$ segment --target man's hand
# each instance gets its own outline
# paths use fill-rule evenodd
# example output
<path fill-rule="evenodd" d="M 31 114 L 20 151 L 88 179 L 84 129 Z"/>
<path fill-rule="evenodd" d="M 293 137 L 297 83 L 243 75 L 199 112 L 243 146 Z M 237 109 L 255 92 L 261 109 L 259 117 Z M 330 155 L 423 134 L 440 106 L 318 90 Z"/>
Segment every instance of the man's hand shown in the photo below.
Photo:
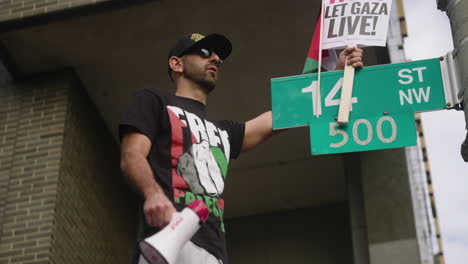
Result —
<path fill-rule="evenodd" d="M 150 195 L 145 199 L 144 206 L 144 213 L 146 221 L 149 225 L 159 227 L 163 227 L 167 225 L 172 219 L 173 215 L 176 211 L 173 205 L 169 200 L 164 193 L 158 192 Z"/>
<path fill-rule="evenodd" d="M 338 66 L 337 64 L 336 70 L 343 70 L 345 66 L 346 60 L 347 58 L 347 65 L 352 66 L 355 68 L 360 68 L 364 66 L 362 59 L 363 51 L 362 49 L 355 47 L 349 47 L 345 49 L 339 54 Z"/>

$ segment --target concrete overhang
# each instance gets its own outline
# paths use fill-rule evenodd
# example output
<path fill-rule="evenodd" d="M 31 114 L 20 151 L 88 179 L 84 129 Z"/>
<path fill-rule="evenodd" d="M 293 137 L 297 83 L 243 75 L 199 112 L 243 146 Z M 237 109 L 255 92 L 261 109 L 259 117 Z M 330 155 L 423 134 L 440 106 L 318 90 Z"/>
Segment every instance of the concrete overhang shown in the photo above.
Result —
<path fill-rule="evenodd" d="M 0 33 L 0 40 L 15 66 L 15 71 L 25 75 L 49 71 L 64 67 L 71 67 L 75 70 L 113 135 L 115 136 L 118 122 L 134 91 L 145 86 L 156 86 L 169 90 L 173 89 L 167 75 L 167 52 L 175 40 L 185 33 L 192 32 L 208 33 L 217 32 L 227 35 L 233 42 L 233 53 L 222 68 L 217 87 L 209 99 L 207 108 L 211 119 L 224 119 L 247 120 L 271 108 L 269 84 L 270 78 L 300 74 L 303 66 L 317 17 L 320 1 L 314 1 L 197 1 L 185 0 L 152 2 L 120 8 L 113 8 L 89 13 L 82 11 L 77 15 L 16 28 Z M 310 156 L 308 128 L 299 128 L 286 131 L 254 150 L 244 154 L 231 165 L 226 193 L 227 206 L 226 217 L 234 217 L 338 202 L 347 199 L 342 155 Z M 365 55 L 366 66 L 388 62 L 388 56 L 385 49 L 368 48 Z"/>

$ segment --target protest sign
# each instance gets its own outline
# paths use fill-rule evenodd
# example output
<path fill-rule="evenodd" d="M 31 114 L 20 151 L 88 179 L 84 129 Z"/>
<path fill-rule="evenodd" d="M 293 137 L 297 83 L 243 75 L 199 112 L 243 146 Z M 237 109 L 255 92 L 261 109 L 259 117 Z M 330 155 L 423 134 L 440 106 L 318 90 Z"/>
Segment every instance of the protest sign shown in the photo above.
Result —
<path fill-rule="evenodd" d="M 350 45 L 369 46 L 385 46 L 388 29 L 389 19 L 391 7 L 391 0 L 324 0 L 324 6 L 323 45 L 322 49 L 329 49 L 344 48 Z"/>

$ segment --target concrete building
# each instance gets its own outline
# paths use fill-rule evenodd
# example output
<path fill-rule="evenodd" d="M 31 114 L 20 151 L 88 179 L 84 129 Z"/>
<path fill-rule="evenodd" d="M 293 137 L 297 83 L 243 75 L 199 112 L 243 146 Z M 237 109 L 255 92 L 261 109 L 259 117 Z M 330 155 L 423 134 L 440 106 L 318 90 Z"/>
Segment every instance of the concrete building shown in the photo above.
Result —
<path fill-rule="evenodd" d="M 138 198 L 129 191 L 119 170 L 119 149 L 117 137 L 117 124 L 134 91 L 146 86 L 157 86 L 170 91 L 172 87 L 167 76 L 167 51 L 177 38 L 188 32 L 218 32 L 229 36 L 234 46 L 233 54 L 223 67 L 218 87 L 209 99 L 208 111 L 211 118 L 247 120 L 271 108 L 269 84 L 270 78 L 300 74 L 319 11 L 319 1 L 227 1 L 13 0 L 0 0 L 0 263 L 129 263 L 137 233 Z M 226 232 L 231 263 L 311 263 L 400 264 L 433 263 L 428 211 L 425 206 L 424 175 L 418 164 L 420 159 L 417 149 L 399 149 L 319 156 L 310 156 L 307 127 L 284 132 L 257 149 L 244 154 L 231 165 L 226 192 Z M 397 6 L 402 1 L 395 1 L 388 48 L 366 48 L 365 61 L 367 66 L 402 61 L 402 37 Z"/>

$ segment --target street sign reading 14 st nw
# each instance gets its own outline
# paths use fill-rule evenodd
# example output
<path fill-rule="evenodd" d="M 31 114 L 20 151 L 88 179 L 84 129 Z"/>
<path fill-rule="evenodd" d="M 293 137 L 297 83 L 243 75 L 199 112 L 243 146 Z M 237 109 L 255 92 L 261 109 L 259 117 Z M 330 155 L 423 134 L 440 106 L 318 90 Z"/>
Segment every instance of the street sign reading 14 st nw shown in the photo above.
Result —
<path fill-rule="evenodd" d="M 277 129 L 310 125 L 311 154 L 323 154 L 351 152 L 401 147 L 416 145 L 416 131 L 414 121 L 414 112 L 444 109 L 450 101 L 449 91 L 443 87 L 448 86 L 444 71 L 443 60 L 439 59 L 426 60 L 369 67 L 364 68 L 356 72 L 352 100 L 352 109 L 349 122 L 346 126 L 340 126 L 336 120 L 339 106 L 343 72 L 339 71 L 322 73 L 321 78 L 320 105 L 322 113 L 318 118 L 314 116 L 314 96 L 317 96 L 317 74 L 303 75 L 271 79 L 273 120 L 273 128 Z"/>

